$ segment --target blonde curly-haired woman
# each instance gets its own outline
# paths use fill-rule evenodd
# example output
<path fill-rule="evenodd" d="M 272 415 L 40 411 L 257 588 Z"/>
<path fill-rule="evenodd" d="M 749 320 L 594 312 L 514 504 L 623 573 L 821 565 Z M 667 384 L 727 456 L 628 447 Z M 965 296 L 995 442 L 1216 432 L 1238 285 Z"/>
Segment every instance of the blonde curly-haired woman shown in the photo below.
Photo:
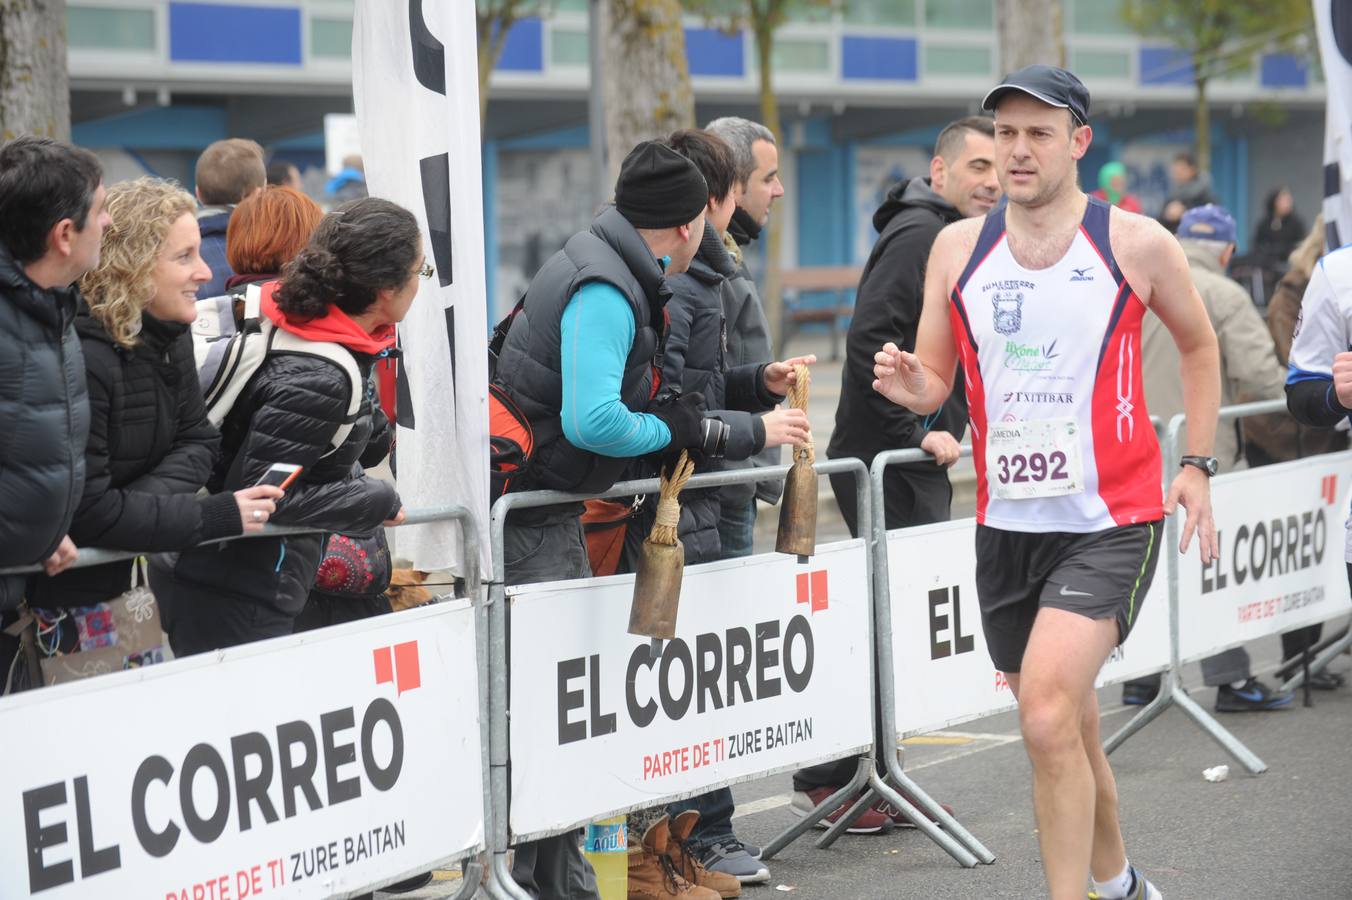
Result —
<path fill-rule="evenodd" d="M 219 454 L 220 434 L 208 420 L 196 372 L 189 328 L 195 317 L 198 289 L 212 277 L 201 256 L 194 198 L 173 182 L 147 177 L 109 187 L 105 206 L 114 223 L 103 235 L 100 264 L 79 282 L 85 302 L 76 320 L 86 365 L 91 422 L 86 454 L 86 483 L 69 533 L 78 546 L 151 551 L 181 550 L 203 541 L 259 530 L 275 508 L 276 487 L 252 487 L 231 494 L 197 497 Z M 130 565 L 120 563 L 71 571 L 31 586 L 30 605 L 50 609 L 89 605 L 114 597 L 129 587 Z"/>

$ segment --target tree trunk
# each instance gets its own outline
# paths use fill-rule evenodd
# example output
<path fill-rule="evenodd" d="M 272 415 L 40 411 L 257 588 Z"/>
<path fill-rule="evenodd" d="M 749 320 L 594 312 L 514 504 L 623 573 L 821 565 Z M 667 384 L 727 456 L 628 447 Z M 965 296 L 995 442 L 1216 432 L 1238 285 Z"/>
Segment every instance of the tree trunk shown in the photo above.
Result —
<path fill-rule="evenodd" d="M 694 98 L 690 84 L 679 0 L 604 0 L 602 21 L 605 112 L 609 184 L 613 182 L 622 161 L 638 142 L 664 136 L 677 129 L 694 127 Z"/>
<path fill-rule="evenodd" d="M 773 214 L 764 241 L 764 272 L 760 297 L 769 328 L 771 345 L 777 356 L 781 348 L 783 299 L 780 284 L 780 253 L 782 242 L 782 226 L 775 222 Z M 775 135 L 782 161 L 785 150 L 777 97 L 773 85 L 772 51 L 773 47 L 773 24 L 759 21 L 754 29 L 758 64 L 760 121 Z"/>
<path fill-rule="evenodd" d="M 1035 63 L 1065 66 L 1065 51 L 1062 29 L 1062 0 L 998 0 L 996 5 L 1000 55 L 999 62 L 1002 75 Z"/>
<path fill-rule="evenodd" d="M 70 140 L 70 105 L 66 37 L 65 0 L 0 0 L 0 136 L 6 141 L 21 135 L 35 135 Z"/>
<path fill-rule="evenodd" d="M 490 93 L 491 76 L 503 49 L 507 34 L 515 21 L 515 17 L 508 14 L 490 12 L 486 14 L 481 13 L 477 18 L 477 55 L 480 121 L 482 127 L 485 122 Z"/>
<path fill-rule="evenodd" d="M 1211 173 L 1211 151 L 1209 102 L 1207 96 L 1208 79 L 1200 76 L 1196 81 L 1195 138 L 1195 146 L 1196 160 L 1199 172 Z"/>

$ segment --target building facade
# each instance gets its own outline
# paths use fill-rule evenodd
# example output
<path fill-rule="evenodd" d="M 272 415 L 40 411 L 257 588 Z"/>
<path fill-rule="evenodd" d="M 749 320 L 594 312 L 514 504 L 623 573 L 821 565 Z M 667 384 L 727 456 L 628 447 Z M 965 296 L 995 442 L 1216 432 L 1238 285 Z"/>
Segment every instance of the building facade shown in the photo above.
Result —
<path fill-rule="evenodd" d="M 197 0 L 70 0 L 68 7 L 73 138 L 103 155 L 113 179 L 149 172 L 191 183 L 193 161 L 207 143 L 228 136 L 250 137 L 307 171 L 307 186 L 317 193 L 324 179 L 324 114 L 350 111 L 352 0 Z M 981 95 L 999 78 L 993 0 L 849 0 L 843 12 L 801 11 L 778 34 L 774 50 L 775 84 L 784 125 L 782 164 L 787 193 L 775 215 L 786 267 L 862 263 L 872 242 L 871 213 L 891 183 L 926 172 L 933 140 L 945 122 L 977 111 Z M 549 18 L 523 20 L 510 31 L 494 77 L 483 142 L 490 313 L 510 307 L 540 263 L 591 216 L 587 135 L 588 51 L 587 0 L 557 0 Z M 1141 39 L 1120 22 L 1116 0 L 1064 0 L 1067 64 L 1085 80 L 1093 95 L 1094 143 L 1079 172 L 1087 189 L 1095 186 L 1100 165 L 1118 159 L 1127 165 L 1132 189 L 1153 214 L 1164 201 L 1172 155 L 1193 144 L 1193 71 L 1188 59 L 1163 41 Z M 1270 189 L 1288 185 L 1307 224 L 1317 211 L 1322 191 L 1323 88 L 1313 56 L 1260 53 L 1211 82 L 1213 175 L 1219 197 L 1236 212 L 1246 238 Z M 686 22 L 687 50 L 700 123 L 725 113 L 756 117 L 758 78 L 753 37 L 693 17 Z"/>

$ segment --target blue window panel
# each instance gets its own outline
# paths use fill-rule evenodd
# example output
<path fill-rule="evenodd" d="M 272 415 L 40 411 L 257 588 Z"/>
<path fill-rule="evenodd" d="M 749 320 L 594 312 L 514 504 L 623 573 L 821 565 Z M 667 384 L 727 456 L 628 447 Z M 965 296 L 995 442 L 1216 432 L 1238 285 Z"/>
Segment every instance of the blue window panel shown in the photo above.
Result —
<path fill-rule="evenodd" d="M 225 107 L 202 107 L 176 105 L 168 107 L 146 107 L 72 125 L 72 140 L 78 145 L 91 148 L 130 148 L 136 150 L 187 150 L 197 154 L 210 143 L 230 136 Z"/>
<path fill-rule="evenodd" d="M 1171 47 L 1141 47 L 1139 58 L 1139 75 L 1142 85 L 1180 85 L 1191 86 L 1195 83 L 1194 71 L 1190 55 L 1185 51 Z"/>
<path fill-rule="evenodd" d="M 744 44 L 742 33 L 728 34 L 712 28 L 685 28 L 686 50 L 690 74 L 696 76 L 742 77 L 745 73 Z"/>
<path fill-rule="evenodd" d="M 299 66 L 302 62 L 301 13 L 300 8 L 250 6 L 204 3 L 170 2 L 169 7 L 170 59 L 178 62 L 249 63 Z"/>
<path fill-rule="evenodd" d="M 543 42 L 543 28 L 541 18 L 525 18 L 515 23 L 508 31 L 496 69 L 505 71 L 542 72 L 544 67 Z"/>
<path fill-rule="evenodd" d="M 1302 88 L 1307 86 L 1309 77 L 1308 65 L 1304 58 L 1291 54 L 1275 53 L 1263 55 L 1261 62 L 1260 82 L 1263 87 L 1272 88 Z"/>
<path fill-rule="evenodd" d="M 905 81 L 916 81 L 918 72 L 918 58 L 917 41 L 912 38 L 870 37 L 845 35 L 842 39 L 842 74 L 845 79 L 859 79 Z"/>

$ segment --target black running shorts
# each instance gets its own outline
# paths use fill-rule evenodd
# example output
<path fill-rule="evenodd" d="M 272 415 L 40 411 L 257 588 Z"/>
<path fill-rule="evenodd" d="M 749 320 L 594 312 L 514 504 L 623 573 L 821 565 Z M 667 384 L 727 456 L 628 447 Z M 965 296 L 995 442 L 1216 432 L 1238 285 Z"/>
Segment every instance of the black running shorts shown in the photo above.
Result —
<path fill-rule="evenodd" d="M 1017 673 L 1039 608 L 1046 606 L 1066 610 L 1094 619 L 1116 619 L 1121 644 L 1135 623 L 1154 575 L 1164 531 L 1160 520 L 1084 534 L 1056 532 L 1042 533 L 1015 532 L 978 525 L 976 532 L 976 583 L 987 647 L 997 670 Z"/>

